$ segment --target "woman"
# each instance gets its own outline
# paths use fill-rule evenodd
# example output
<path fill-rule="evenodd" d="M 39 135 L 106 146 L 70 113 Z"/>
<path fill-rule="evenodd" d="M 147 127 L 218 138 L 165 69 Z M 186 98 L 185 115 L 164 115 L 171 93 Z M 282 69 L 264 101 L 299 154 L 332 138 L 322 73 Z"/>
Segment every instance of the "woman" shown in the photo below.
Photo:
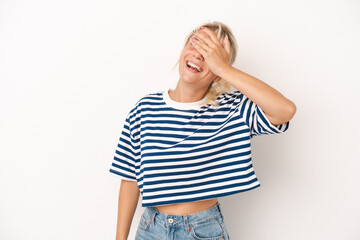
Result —
<path fill-rule="evenodd" d="M 229 27 L 219 22 L 212 22 L 200 26 L 187 36 L 184 47 L 178 60 L 180 78 L 175 89 L 167 89 L 148 94 L 140 99 L 131 110 L 127 116 L 111 167 L 109 171 L 122 179 L 119 196 L 119 204 L 117 234 L 117 240 L 127 238 L 140 193 L 142 197 L 142 206 L 146 207 L 140 219 L 136 234 L 136 239 L 205 239 L 212 240 L 229 238 L 218 198 L 256 188 L 261 186 L 252 166 L 250 140 L 253 136 L 286 132 L 289 126 L 289 122 L 296 110 L 295 104 L 264 82 L 233 67 L 237 50 L 236 41 Z M 235 87 L 236 91 L 231 91 L 231 86 Z"/>

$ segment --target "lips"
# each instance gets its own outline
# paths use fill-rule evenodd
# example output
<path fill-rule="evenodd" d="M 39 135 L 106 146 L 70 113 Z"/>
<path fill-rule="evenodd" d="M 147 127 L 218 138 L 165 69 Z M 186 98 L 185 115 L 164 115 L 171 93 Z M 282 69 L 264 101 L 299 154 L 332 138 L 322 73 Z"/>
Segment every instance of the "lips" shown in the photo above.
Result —
<path fill-rule="evenodd" d="M 190 71 L 194 73 L 198 73 L 202 72 L 202 68 L 193 62 L 188 60 L 186 62 L 186 68 Z M 198 67 L 199 68 L 199 72 L 196 67 L 194 67 L 194 65 Z"/>

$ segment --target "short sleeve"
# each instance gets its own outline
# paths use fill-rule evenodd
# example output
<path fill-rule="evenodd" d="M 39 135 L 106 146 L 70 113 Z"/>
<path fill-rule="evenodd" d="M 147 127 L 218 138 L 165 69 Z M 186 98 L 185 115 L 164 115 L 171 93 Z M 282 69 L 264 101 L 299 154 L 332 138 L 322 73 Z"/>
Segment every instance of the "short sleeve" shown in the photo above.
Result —
<path fill-rule="evenodd" d="M 266 134 L 273 134 L 285 132 L 289 127 L 290 121 L 277 125 L 273 125 L 267 117 L 262 109 L 256 104 L 243 94 L 237 90 L 233 93 L 236 100 L 236 104 L 238 104 L 238 112 L 248 126 L 250 130 L 250 136 L 251 138 L 255 136 Z"/>
<path fill-rule="evenodd" d="M 131 111 L 126 118 L 123 127 L 115 152 L 111 165 L 110 169 L 110 173 L 114 174 L 121 179 L 132 181 L 137 181 L 136 174 L 136 169 L 139 164 L 139 158 L 140 152 L 139 139 L 135 138 L 132 132 L 134 129 L 133 122 L 131 122 Z"/>

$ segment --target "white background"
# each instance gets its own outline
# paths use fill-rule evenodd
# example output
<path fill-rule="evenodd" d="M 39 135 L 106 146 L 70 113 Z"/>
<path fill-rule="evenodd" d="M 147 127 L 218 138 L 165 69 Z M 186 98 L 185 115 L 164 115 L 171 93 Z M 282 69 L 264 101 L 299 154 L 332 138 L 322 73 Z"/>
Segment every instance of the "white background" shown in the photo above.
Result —
<path fill-rule="evenodd" d="M 0 128 L 0 240 L 34 239 L 39 240 L 94 240 L 115 239 L 118 194 L 120 181 L 108 172 L 126 115 L 136 101 L 147 93 L 174 86 L 178 79 L 178 69 L 171 70 L 178 58 L 186 35 L 199 25 L 207 21 L 218 20 L 232 28 L 239 45 L 237 60 L 233 66 L 269 84 L 295 103 L 297 111 L 286 133 L 252 138 L 253 162 L 261 187 L 251 191 L 220 198 L 220 202 L 231 239 L 254 240 L 339 240 L 360 240 L 360 198 L 359 189 L 360 173 L 359 130 L 360 2 L 355 0 L 247 1 L 97 1 L 64 0 L 60 1 L 19 1 L 1 0 L 0 5 L 0 105 L 1 109 Z M 139 201 L 128 239 L 133 239 L 140 216 L 144 209 Z"/>

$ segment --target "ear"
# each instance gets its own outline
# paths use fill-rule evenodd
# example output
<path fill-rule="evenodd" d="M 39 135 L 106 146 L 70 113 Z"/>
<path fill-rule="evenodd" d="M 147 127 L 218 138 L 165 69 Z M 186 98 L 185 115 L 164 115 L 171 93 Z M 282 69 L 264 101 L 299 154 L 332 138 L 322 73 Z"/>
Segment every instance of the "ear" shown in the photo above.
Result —
<path fill-rule="evenodd" d="M 217 76 L 214 80 L 214 82 L 219 82 L 221 79 L 221 77 Z"/>

